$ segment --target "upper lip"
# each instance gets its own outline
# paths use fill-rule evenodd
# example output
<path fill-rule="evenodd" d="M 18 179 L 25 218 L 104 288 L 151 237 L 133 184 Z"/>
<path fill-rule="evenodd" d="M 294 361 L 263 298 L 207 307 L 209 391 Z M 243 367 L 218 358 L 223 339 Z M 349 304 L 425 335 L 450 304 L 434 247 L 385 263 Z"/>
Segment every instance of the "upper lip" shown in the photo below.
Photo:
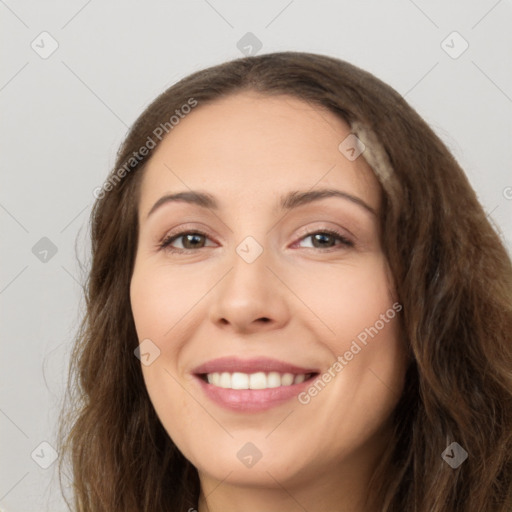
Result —
<path fill-rule="evenodd" d="M 267 357 L 262 357 L 247 359 L 243 359 L 235 357 L 221 357 L 208 361 L 193 369 L 192 373 L 199 375 L 220 372 L 227 372 L 231 373 L 236 372 L 246 373 L 267 372 L 273 372 L 299 374 L 317 373 L 318 370 L 299 366 Z"/>

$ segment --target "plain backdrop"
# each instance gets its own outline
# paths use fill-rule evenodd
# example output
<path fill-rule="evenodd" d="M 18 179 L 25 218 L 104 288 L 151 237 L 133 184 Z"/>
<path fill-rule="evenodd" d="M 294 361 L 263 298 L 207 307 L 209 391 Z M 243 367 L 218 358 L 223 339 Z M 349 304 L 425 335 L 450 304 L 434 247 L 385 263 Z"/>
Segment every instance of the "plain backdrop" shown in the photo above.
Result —
<path fill-rule="evenodd" d="M 501 231 L 509 250 L 512 246 L 512 70 L 510 58 L 512 46 L 512 3 L 508 0 L 451 1 L 401 0 L 391 1 L 263 0 L 244 2 L 229 0 L 158 1 L 72 0 L 51 2 L 0 0 L 2 63 L 0 81 L 1 127 L 1 183 L 0 192 L 1 252 L 0 278 L 1 346 L 0 369 L 0 509 L 4 511 L 65 511 L 58 489 L 53 449 L 57 418 L 66 378 L 68 356 L 83 307 L 80 284 L 84 280 L 76 257 L 88 265 L 88 218 L 94 199 L 92 191 L 103 182 L 114 163 L 115 153 L 131 124 L 154 97 L 182 77 L 196 70 L 253 52 L 293 50 L 321 53 L 345 59 L 375 74 L 402 94 L 444 141 L 465 170 L 490 218 Z"/>

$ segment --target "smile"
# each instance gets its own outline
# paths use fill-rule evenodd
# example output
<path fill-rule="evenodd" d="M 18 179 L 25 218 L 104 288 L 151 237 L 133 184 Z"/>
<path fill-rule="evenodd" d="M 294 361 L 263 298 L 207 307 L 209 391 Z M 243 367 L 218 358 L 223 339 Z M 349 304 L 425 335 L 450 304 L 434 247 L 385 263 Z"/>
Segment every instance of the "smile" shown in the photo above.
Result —
<path fill-rule="evenodd" d="M 315 378 L 320 372 L 316 369 L 303 367 L 268 358 L 259 358 L 247 360 L 233 357 L 224 357 L 207 362 L 194 369 L 192 373 L 205 396 L 217 405 L 235 412 L 257 412 L 269 409 L 289 401 L 294 398 L 310 384 L 311 379 Z"/>

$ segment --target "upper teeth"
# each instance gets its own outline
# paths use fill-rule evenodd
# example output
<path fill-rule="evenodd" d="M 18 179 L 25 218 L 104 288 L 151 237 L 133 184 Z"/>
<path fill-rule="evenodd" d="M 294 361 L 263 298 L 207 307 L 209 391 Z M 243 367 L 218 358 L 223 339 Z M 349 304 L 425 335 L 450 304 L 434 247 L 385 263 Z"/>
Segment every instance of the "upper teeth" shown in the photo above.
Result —
<path fill-rule="evenodd" d="M 287 386 L 300 383 L 306 381 L 306 374 L 301 374 L 295 375 L 291 373 L 285 373 L 281 374 L 277 372 L 260 372 L 249 374 L 238 372 L 231 373 L 227 372 L 216 372 L 207 374 L 207 379 L 209 383 L 219 387 L 231 389 L 260 389 L 273 388 L 283 386 Z"/>

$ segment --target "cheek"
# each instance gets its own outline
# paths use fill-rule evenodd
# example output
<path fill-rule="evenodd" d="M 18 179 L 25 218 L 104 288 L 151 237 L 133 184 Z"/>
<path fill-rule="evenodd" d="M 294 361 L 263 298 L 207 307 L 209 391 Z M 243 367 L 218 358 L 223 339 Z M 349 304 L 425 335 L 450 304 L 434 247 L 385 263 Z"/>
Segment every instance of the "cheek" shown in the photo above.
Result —
<path fill-rule="evenodd" d="M 141 266 L 135 269 L 131 283 L 130 291 L 132 310 L 139 340 L 152 336 L 163 340 L 178 323 L 186 323 L 191 319 L 186 315 L 200 300 L 208 291 L 208 279 L 201 277 L 201 272 L 180 268 L 173 268 L 163 265 L 148 268 Z"/>
<path fill-rule="evenodd" d="M 193 397 L 185 388 L 182 383 L 178 383 L 179 378 L 163 356 L 159 358 L 150 366 L 143 366 L 142 371 L 147 391 L 157 416 L 168 435 L 188 459 L 194 461 L 201 460 L 201 453 L 197 454 L 197 441 L 211 434 L 211 429 L 215 427 L 206 415 L 201 416 L 201 411 L 197 411 L 197 401 L 200 397 Z"/>
<path fill-rule="evenodd" d="M 401 338 L 400 325 L 401 305 L 395 300 L 392 279 L 386 261 L 382 255 L 373 255 L 366 258 L 364 265 L 347 266 L 326 272 L 317 274 L 314 287 L 302 289 L 303 296 L 307 297 L 308 305 L 320 318 L 329 331 L 319 340 L 332 357 L 324 369 L 325 387 L 320 384 L 304 397 L 304 401 L 313 400 L 317 403 L 313 406 L 321 417 L 320 423 L 330 421 L 328 416 L 336 417 L 343 424 L 343 418 L 350 417 L 356 426 L 374 429 L 389 413 L 400 395 L 403 385 L 405 353 Z M 352 435 L 347 430 L 346 435 Z"/>
<path fill-rule="evenodd" d="M 398 317 L 394 317 L 380 329 L 366 331 L 353 323 L 350 329 L 353 332 L 363 332 L 368 335 L 364 344 L 355 336 L 340 336 L 328 346 L 333 355 L 332 363 L 320 375 L 320 383 L 312 385 L 301 398 L 314 424 L 313 431 L 319 431 L 331 442 L 315 447 L 320 461 L 334 455 L 342 458 L 371 439 L 378 437 L 387 423 L 403 391 L 406 361 L 399 337 L 399 328 Z M 351 322 L 356 322 L 355 315 Z"/>
<path fill-rule="evenodd" d="M 208 279 L 199 277 L 197 272 L 172 269 L 164 265 L 151 267 L 140 265 L 135 267 L 130 286 L 130 295 L 132 311 L 139 342 L 149 339 L 158 347 L 159 355 L 147 365 L 142 364 L 142 372 L 147 391 L 156 413 L 168 434 L 189 454 L 188 441 L 191 436 L 194 440 L 200 435 L 197 431 L 201 423 L 191 419 L 197 417 L 197 412 L 194 408 L 196 403 L 185 389 L 187 376 L 182 374 L 179 366 L 180 354 L 185 344 L 186 337 L 181 334 L 194 328 L 190 323 L 196 320 L 191 310 L 208 291 Z M 177 343 L 168 343 L 171 336 Z"/>
<path fill-rule="evenodd" d="M 305 318 L 310 318 L 312 311 L 328 330 L 324 339 L 335 348 L 337 344 L 341 344 L 341 349 L 346 340 L 354 338 L 366 329 L 374 325 L 377 320 L 391 308 L 394 302 L 392 280 L 384 257 L 380 254 L 370 254 L 356 264 L 319 267 L 313 271 L 301 274 L 294 284 L 298 295 L 310 311 Z"/>

